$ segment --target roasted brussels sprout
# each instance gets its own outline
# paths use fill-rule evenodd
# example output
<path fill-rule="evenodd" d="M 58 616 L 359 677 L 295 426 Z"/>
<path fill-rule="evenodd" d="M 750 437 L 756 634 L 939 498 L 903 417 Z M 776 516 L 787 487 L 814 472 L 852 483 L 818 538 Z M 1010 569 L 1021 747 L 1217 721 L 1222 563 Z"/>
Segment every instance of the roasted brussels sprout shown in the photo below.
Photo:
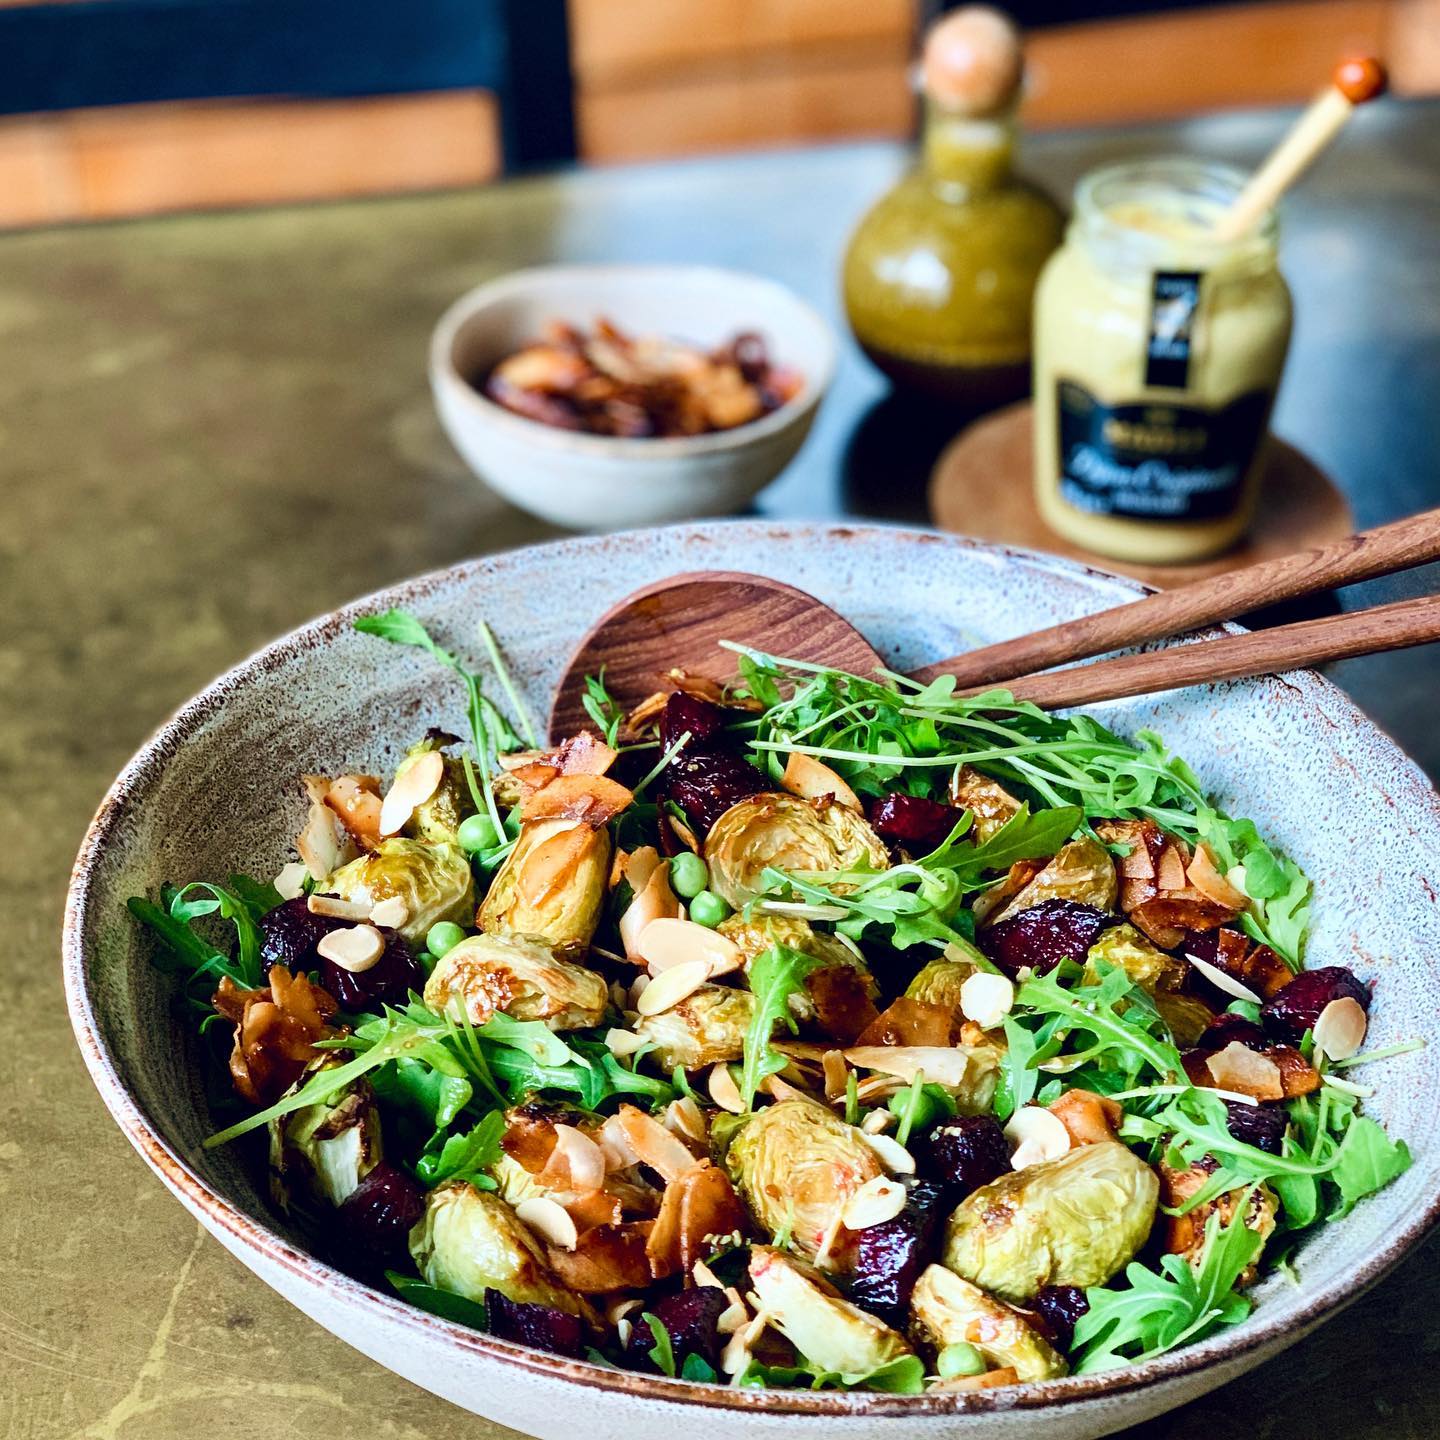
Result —
<path fill-rule="evenodd" d="M 1183 992 L 1159 991 L 1152 997 L 1156 1007 L 1170 1030 L 1177 1045 L 1184 1049 L 1195 1047 L 1215 1019 L 1214 1012 L 1202 1000 Z"/>
<path fill-rule="evenodd" d="M 1155 1216 L 1160 1184 L 1153 1170 L 1119 1142 L 1102 1142 L 1076 1148 L 1060 1158 L 1013 1171 L 971 1193 L 953 1212 L 947 1225 L 942 1263 L 962 1277 L 1011 1302 L 1025 1302 L 1048 1284 L 1102 1285 L 1135 1255 L 1148 1236 Z"/>
<path fill-rule="evenodd" d="M 272 1194 L 280 1206 L 288 1210 L 296 1182 L 309 1198 L 338 1208 L 382 1158 L 380 1123 L 369 1084 L 363 1078 L 328 1099 L 291 1112 L 269 1123 L 269 1156 Z M 338 1066 L 339 1060 L 328 1058 L 310 1066 L 291 1091 L 310 1080 L 317 1072 Z"/>
<path fill-rule="evenodd" d="M 726 1166 L 761 1232 L 774 1234 L 790 1231 L 795 1248 L 813 1258 L 850 1197 L 866 1182 L 884 1172 L 875 1152 L 860 1132 L 819 1102 L 792 1098 L 767 1107 L 748 1119 L 734 1136 L 725 1157 Z"/>
<path fill-rule="evenodd" d="M 667 1072 L 679 1066 L 688 1070 L 741 1058 L 745 1034 L 754 1014 L 755 1002 L 750 992 L 726 986 L 705 984 L 666 1011 L 640 1018 L 633 1029 L 645 1042 L 655 1044 L 654 1059 Z"/>
<path fill-rule="evenodd" d="M 819 804 L 784 793 L 766 792 L 733 805 L 713 824 L 703 848 L 713 889 L 737 911 L 761 892 L 761 874 L 768 865 L 793 872 L 844 870 L 865 867 L 879 871 L 889 867 L 889 851 L 862 816 L 838 803 Z"/>
<path fill-rule="evenodd" d="M 753 1247 L 749 1272 L 753 1290 L 772 1323 L 814 1368 L 845 1374 L 866 1374 L 913 1351 L 900 1334 L 841 1296 L 819 1273 L 772 1247 Z"/>
<path fill-rule="evenodd" d="M 951 802 L 955 805 L 969 810 L 973 817 L 973 834 L 976 839 L 983 841 L 995 833 L 1020 810 L 1020 802 L 997 781 L 967 764 L 961 764 L 953 774 L 950 789 Z"/>
<path fill-rule="evenodd" d="M 585 1028 L 601 1023 L 608 1005 L 608 989 L 601 975 L 557 957 L 545 939 L 512 934 L 486 934 L 466 938 L 443 955 L 424 986 L 424 1001 L 434 1012 L 468 1016 L 472 1024 L 481 1025 L 498 1010 L 520 1021 L 539 1020 L 555 1031 Z"/>
<path fill-rule="evenodd" d="M 1087 983 L 1099 979 L 1101 965 L 1107 965 L 1122 969 L 1132 981 L 1153 996 L 1160 991 L 1175 991 L 1184 984 L 1189 968 L 1185 962 L 1157 948 L 1136 928 L 1128 923 L 1122 923 L 1104 932 L 1089 949 L 1085 966 Z"/>
<path fill-rule="evenodd" d="M 447 843 L 456 844 L 460 824 L 469 816 L 477 813 L 460 758 L 445 755 L 443 775 L 439 786 L 430 798 L 416 807 L 404 830 L 407 835 L 434 844 Z M 422 740 L 410 748 L 394 774 L 396 782 L 426 753 L 445 750 L 448 746 L 458 743 L 458 737 L 433 729 Z"/>
<path fill-rule="evenodd" d="M 993 1369 L 1012 1367 L 1021 1382 L 1043 1380 L 1066 1375 L 1068 1368 L 1066 1362 L 1037 1330 L 1015 1311 L 941 1265 L 930 1265 L 920 1276 L 911 1299 L 912 1333 L 923 1348 L 937 1353 L 949 1344 L 968 1343 L 976 1348 Z"/>
<path fill-rule="evenodd" d="M 590 941 L 600 917 L 607 884 L 611 847 L 609 832 L 564 820 L 545 820 L 524 825 L 515 847 L 496 875 L 478 913 L 477 922 L 482 931 L 537 936 L 557 948 L 585 949 Z"/>
<path fill-rule="evenodd" d="M 429 1193 L 424 1217 L 411 1233 L 408 1247 L 425 1282 L 479 1303 L 492 1288 L 514 1301 L 546 1305 L 570 1314 L 583 1314 L 582 1303 L 552 1275 L 537 1241 L 509 1205 L 493 1193 L 480 1191 L 464 1181 L 441 1185 Z"/>
<path fill-rule="evenodd" d="M 1167 1216 L 1162 1228 L 1165 1250 L 1183 1257 L 1197 1272 L 1204 1258 L 1207 1225 L 1211 1216 L 1218 1213 L 1221 1224 L 1228 1226 L 1233 1220 L 1237 1207 L 1249 1191 L 1243 1222 L 1246 1228 L 1260 1235 L 1263 1247 L 1276 1228 L 1277 1197 L 1267 1184 L 1260 1183 L 1252 1190 L 1245 1185 L 1223 1192 L 1179 1215 Z M 1207 1158 L 1185 1169 L 1161 1166 L 1162 1200 L 1167 1209 L 1179 1209 L 1192 1200 L 1210 1181 L 1218 1166 Z M 1259 1253 L 1239 1278 L 1237 1284 L 1242 1288 L 1251 1284 L 1258 1275 Z"/>
<path fill-rule="evenodd" d="M 1113 858 L 1105 846 L 1087 836 L 1068 843 L 1028 882 L 989 923 L 998 924 L 1044 901 L 1063 900 L 1090 906 L 1102 911 L 1114 911 L 1118 896 L 1118 880 Z"/>
<path fill-rule="evenodd" d="M 473 881 L 469 860 L 456 844 L 431 845 L 397 836 L 381 842 L 376 850 L 347 864 L 330 876 L 321 889 L 347 900 L 372 906 L 391 897 L 404 900 L 408 918 L 396 929 L 407 942 L 420 945 L 431 926 L 443 919 L 464 924 L 471 919 L 474 903 Z"/>
<path fill-rule="evenodd" d="M 953 1016 L 960 1015 L 961 985 L 981 967 L 963 960 L 937 959 L 926 963 L 910 982 L 904 993 L 907 998 L 942 1007 Z"/>

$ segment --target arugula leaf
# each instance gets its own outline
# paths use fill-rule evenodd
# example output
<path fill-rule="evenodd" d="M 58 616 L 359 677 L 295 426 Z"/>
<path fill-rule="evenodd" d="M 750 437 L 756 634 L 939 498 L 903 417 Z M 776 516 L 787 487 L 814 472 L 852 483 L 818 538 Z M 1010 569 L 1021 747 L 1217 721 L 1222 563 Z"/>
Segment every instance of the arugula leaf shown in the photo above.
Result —
<path fill-rule="evenodd" d="M 649 1352 L 650 1357 L 662 1374 L 672 1378 L 676 1376 L 676 1364 L 670 1334 L 662 1322 L 653 1314 L 647 1311 L 642 1313 L 641 1318 L 647 1325 L 656 1342 Z"/>
<path fill-rule="evenodd" d="M 583 708 L 600 732 L 606 744 L 613 749 L 617 747 L 619 731 L 624 720 L 625 714 L 623 707 L 610 695 L 605 685 L 605 668 L 601 667 L 599 675 L 586 675 L 585 680 L 585 692 L 582 698 Z"/>
<path fill-rule="evenodd" d="M 1331 1209 L 1328 1219 L 1338 1219 L 1349 1213 L 1359 1200 L 1381 1189 L 1409 1168 L 1412 1158 L 1404 1140 L 1392 1141 L 1380 1125 L 1367 1117 L 1355 1114 L 1350 1120 L 1336 1153 L 1334 1164 L 1327 1177 L 1339 1193 L 1338 1203 Z"/>
<path fill-rule="evenodd" d="M 921 1394 L 924 1389 L 924 1366 L 919 1357 L 912 1354 L 898 1357 L 870 1371 L 845 1374 L 805 1365 L 790 1367 L 767 1365 L 754 1359 L 733 1383 L 752 1388 L 792 1388 L 802 1383 L 812 1390 L 866 1390 L 900 1394 Z"/>
<path fill-rule="evenodd" d="M 449 1136 L 438 1151 L 430 1151 L 421 1155 L 415 1166 L 416 1175 L 423 1183 L 432 1188 L 450 1179 L 467 1180 L 481 1188 L 494 1188 L 495 1183 L 486 1173 L 498 1160 L 502 1152 L 500 1142 L 506 1127 L 505 1117 L 500 1110 L 488 1112 L 467 1134 Z"/>
<path fill-rule="evenodd" d="M 753 961 L 747 978 L 756 1001 L 754 1013 L 744 1039 L 741 1093 L 747 1111 L 752 1109 L 762 1080 L 784 1068 L 785 1059 L 770 1048 L 770 1041 L 776 1026 L 783 1023 L 794 1033 L 796 1026 L 789 1009 L 789 998 L 802 989 L 806 977 L 820 959 L 775 942 Z"/>
<path fill-rule="evenodd" d="M 720 1379 L 716 1371 L 702 1356 L 694 1352 L 689 1352 L 684 1357 L 680 1370 L 680 1378 L 687 1380 L 708 1383 L 716 1383 Z"/>
<path fill-rule="evenodd" d="M 485 1306 L 460 1295 L 430 1285 L 419 1279 L 388 1270 L 384 1273 L 387 1280 L 403 1299 L 427 1312 L 481 1331 L 488 1331 L 488 1318 Z"/>

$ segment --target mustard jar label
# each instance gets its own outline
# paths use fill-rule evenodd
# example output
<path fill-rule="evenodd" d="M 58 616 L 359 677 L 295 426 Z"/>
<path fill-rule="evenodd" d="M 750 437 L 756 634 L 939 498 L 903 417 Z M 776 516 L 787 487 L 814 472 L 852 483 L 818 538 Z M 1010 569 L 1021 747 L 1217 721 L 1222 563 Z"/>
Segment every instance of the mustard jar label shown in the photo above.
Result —
<path fill-rule="evenodd" d="M 1150 321 L 1145 358 L 1145 384 L 1148 388 L 1185 389 L 1189 387 L 1192 347 L 1199 305 L 1201 275 L 1197 272 L 1157 272 L 1152 277 Z"/>
<path fill-rule="evenodd" d="M 1244 480 L 1264 430 L 1271 398 L 1264 390 L 1247 393 L 1219 410 L 1146 403 L 1106 407 L 1076 381 L 1058 381 L 1058 413 L 1061 498 L 1079 511 L 1125 518 L 1182 521 L 1215 519 L 1233 513 L 1240 503 Z"/>

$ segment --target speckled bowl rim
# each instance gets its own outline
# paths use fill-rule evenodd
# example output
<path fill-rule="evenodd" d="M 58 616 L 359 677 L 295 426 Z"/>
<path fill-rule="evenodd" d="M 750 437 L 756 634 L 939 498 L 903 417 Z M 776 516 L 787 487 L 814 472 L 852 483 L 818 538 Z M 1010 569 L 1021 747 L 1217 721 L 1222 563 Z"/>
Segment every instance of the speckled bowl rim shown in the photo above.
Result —
<path fill-rule="evenodd" d="M 538 1351 L 435 1317 L 329 1266 L 248 1216 L 193 1172 L 146 1116 L 121 1078 L 101 1034 L 86 985 L 83 934 L 94 878 L 108 840 L 132 802 L 163 769 L 165 756 L 256 675 L 275 663 L 323 646 L 376 608 L 410 604 L 479 570 L 500 581 L 536 549 L 566 546 L 585 551 L 621 537 L 577 537 L 466 561 L 377 591 L 286 634 L 223 674 L 179 710 L 142 746 L 109 788 L 84 838 L 73 869 L 64 916 L 63 979 L 72 1025 L 87 1068 L 107 1108 L 135 1149 L 190 1211 L 235 1243 L 382 1321 L 577 1387 L 598 1388 L 645 1400 L 754 1413 L 827 1418 L 968 1415 L 1013 1410 L 1043 1410 L 1137 1391 L 1192 1375 L 1257 1350 L 1284 1348 L 1357 1299 L 1391 1272 L 1440 1222 L 1440 1175 L 1433 1179 L 1428 1197 L 1365 1262 L 1323 1286 L 1296 1315 L 1267 1320 L 1263 1308 L 1235 1331 L 1138 1365 L 1101 1373 L 972 1393 L 934 1392 L 918 1395 L 737 1389 L 607 1368 Z M 1095 577 L 1120 584 L 1138 596 L 1150 588 L 1124 576 L 1036 551 L 900 527 L 746 520 L 666 527 L 671 536 L 703 538 L 717 530 L 751 532 L 756 544 L 768 539 L 842 541 L 852 537 L 883 535 L 897 543 L 947 544 L 1064 575 Z M 1277 703 L 1322 703 L 1342 723 L 1366 729 L 1395 753 L 1400 748 L 1337 687 L 1311 670 L 1243 683 L 1274 690 Z M 1440 796 L 1414 764 L 1401 754 L 1415 790 L 1396 804 L 1440 810 Z"/>
<path fill-rule="evenodd" d="M 535 266 L 483 283 L 457 298 L 439 318 L 430 340 L 429 363 L 432 387 L 444 386 L 485 424 L 542 450 L 605 457 L 643 466 L 646 461 L 675 460 L 741 449 L 787 430 L 818 408 L 832 380 L 837 362 L 837 343 L 833 329 L 820 313 L 781 282 L 756 273 L 700 264 L 635 262 Z M 516 414 L 486 397 L 462 374 L 455 362 L 455 347 L 462 331 L 483 306 L 530 288 L 542 277 L 587 276 L 602 282 L 607 276 L 644 274 L 652 273 L 659 283 L 699 280 L 733 290 L 737 284 L 771 290 L 808 319 L 825 342 L 824 358 L 818 374 L 801 373 L 803 386 L 795 396 L 765 416 L 727 430 L 697 435 L 648 438 L 598 435 L 561 429 Z M 651 479 L 641 468 L 629 477 L 631 484 Z"/>

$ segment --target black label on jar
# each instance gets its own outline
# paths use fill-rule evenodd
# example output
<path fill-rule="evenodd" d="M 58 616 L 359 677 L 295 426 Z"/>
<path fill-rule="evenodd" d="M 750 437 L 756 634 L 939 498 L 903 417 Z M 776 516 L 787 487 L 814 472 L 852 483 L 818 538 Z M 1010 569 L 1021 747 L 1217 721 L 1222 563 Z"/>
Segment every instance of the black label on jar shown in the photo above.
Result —
<path fill-rule="evenodd" d="M 1057 384 L 1061 498 L 1080 511 L 1117 517 L 1169 521 L 1196 521 L 1228 516 L 1238 507 L 1243 482 L 1263 432 L 1271 397 L 1264 391 L 1249 392 L 1218 411 L 1151 403 L 1105 407 L 1078 383 L 1062 380 Z"/>
<path fill-rule="evenodd" d="M 1145 384 L 1151 388 L 1184 389 L 1188 387 L 1193 336 L 1198 309 L 1201 275 L 1197 272 L 1158 272 L 1153 275 L 1150 325 L 1147 342 Z"/>

